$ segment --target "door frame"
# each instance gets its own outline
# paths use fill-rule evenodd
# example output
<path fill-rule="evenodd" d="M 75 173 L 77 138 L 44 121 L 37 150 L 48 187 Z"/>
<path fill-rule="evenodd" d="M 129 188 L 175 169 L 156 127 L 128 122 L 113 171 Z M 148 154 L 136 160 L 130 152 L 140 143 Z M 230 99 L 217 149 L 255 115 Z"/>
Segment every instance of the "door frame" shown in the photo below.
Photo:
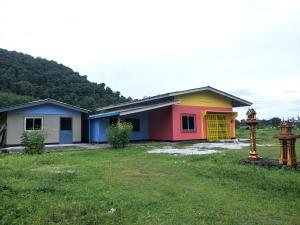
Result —
<path fill-rule="evenodd" d="M 73 117 L 60 117 L 59 130 L 59 143 L 62 144 L 72 144 L 73 142 Z M 61 128 L 62 123 L 62 119 L 70 119 L 71 121 L 71 129 L 69 130 L 62 130 L 62 126 Z M 71 139 L 69 143 L 62 143 L 62 137 L 63 133 L 61 132 L 71 132 L 69 133 L 71 137 L 69 138 Z"/>

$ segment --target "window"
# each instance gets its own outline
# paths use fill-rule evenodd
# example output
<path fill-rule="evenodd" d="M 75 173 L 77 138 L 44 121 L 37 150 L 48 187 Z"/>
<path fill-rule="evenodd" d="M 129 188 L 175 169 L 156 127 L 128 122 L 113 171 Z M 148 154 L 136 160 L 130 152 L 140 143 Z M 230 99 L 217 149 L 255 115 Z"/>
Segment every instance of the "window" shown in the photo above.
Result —
<path fill-rule="evenodd" d="M 118 118 L 114 117 L 112 118 L 110 118 L 109 123 L 111 125 L 117 125 L 118 123 Z"/>
<path fill-rule="evenodd" d="M 26 131 L 35 130 L 41 130 L 43 125 L 43 119 L 40 117 L 25 117 L 25 125 L 24 127 Z"/>
<path fill-rule="evenodd" d="M 140 120 L 138 119 L 130 118 L 126 118 L 125 121 L 127 123 L 131 123 L 133 127 L 133 131 L 136 132 L 140 131 Z"/>
<path fill-rule="evenodd" d="M 195 119 L 195 115 L 193 114 L 183 114 L 181 117 L 181 128 L 183 132 L 195 132 L 196 130 Z"/>
<path fill-rule="evenodd" d="M 60 127 L 62 131 L 72 130 L 72 118 L 61 118 L 60 121 L 61 121 L 60 123 Z"/>

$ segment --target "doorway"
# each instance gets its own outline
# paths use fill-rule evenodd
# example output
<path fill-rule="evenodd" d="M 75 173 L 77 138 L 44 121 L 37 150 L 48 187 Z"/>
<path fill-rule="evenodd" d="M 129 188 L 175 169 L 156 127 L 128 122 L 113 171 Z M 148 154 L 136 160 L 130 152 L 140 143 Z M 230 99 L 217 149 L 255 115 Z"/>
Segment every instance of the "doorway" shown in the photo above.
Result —
<path fill-rule="evenodd" d="M 72 118 L 60 118 L 60 130 L 59 143 L 62 144 L 71 144 L 73 141 L 72 122 Z"/>

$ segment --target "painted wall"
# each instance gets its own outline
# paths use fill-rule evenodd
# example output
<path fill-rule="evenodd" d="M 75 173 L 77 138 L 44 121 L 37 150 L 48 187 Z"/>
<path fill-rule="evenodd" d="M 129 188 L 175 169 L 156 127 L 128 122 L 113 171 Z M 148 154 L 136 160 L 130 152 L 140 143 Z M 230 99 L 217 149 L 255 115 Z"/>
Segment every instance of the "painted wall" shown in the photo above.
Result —
<path fill-rule="evenodd" d="M 149 138 L 152 140 L 161 140 L 172 141 L 173 139 L 173 123 L 172 116 L 173 118 L 172 110 L 172 106 L 168 106 L 170 107 L 166 107 L 149 111 Z"/>
<path fill-rule="evenodd" d="M 45 131 L 47 136 L 46 137 L 45 143 L 59 143 L 60 121 L 60 117 L 72 117 L 72 125 L 73 129 L 72 138 L 73 142 L 81 142 L 81 113 L 79 112 L 50 104 L 46 104 L 41 106 L 30 107 L 23 109 L 12 111 L 7 113 L 7 134 L 6 145 L 21 145 L 21 137 L 24 131 L 24 117 L 43 117 L 43 128 Z"/>
<path fill-rule="evenodd" d="M 51 104 L 43 104 L 43 105 L 25 108 L 13 111 L 13 113 L 18 114 L 22 114 L 26 115 L 31 114 L 36 114 L 53 115 L 76 115 L 80 114 L 80 112 L 73 110 L 69 109 L 59 106 Z"/>
<path fill-rule="evenodd" d="M 106 130 L 109 126 L 109 119 L 107 118 L 103 118 L 99 119 L 91 120 L 91 143 L 103 142 L 107 142 L 106 131 Z"/>
<path fill-rule="evenodd" d="M 124 119 L 129 118 L 140 119 L 140 131 L 135 131 L 132 133 L 131 140 L 145 140 L 149 139 L 149 118 L 148 112 L 141 112 L 143 113 L 138 113 L 125 116 L 121 118 Z M 107 142 L 106 131 L 106 130 L 109 126 L 109 118 L 103 118 L 99 119 L 91 120 L 91 142 L 97 143 L 98 142 Z"/>
<path fill-rule="evenodd" d="M 21 144 L 21 137 L 24 131 L 24 117 L 43 117 L 43 128 L 46 133 L 46 138 L 45 143 L 59 143 L 60 121 L 60 117 L 72 117 L 72 124 L 73 128 L 72 135 L 73 142 L 81 142 L 81 114 L 75 115 L 55 115 L 33 114 L 28 114 L 24 115 L 22 114 L 9 112 L 7 115 L 7 134 L 6 145 L 17 145 Z"/>
<path fill-rule="evenodd" d="M 149 113 L 147 112 L 140 112 L 142 113 L 130 114 L 132 115 L 127 115 L 123 117 L 121 117 L 125 119 L 128 118 L 140 119 L 140 131 L 133 131 L 132 133 L 131 140 L 145 140 L 149 139 Z"/>
<path fill-rule="evenodd" d="M 220 107 L 231 108 L 232 106 L 232 104 L 230 100 L 229 99 L 211 92 L 207 91 L 206 92 L 194 93 L 177 96 L 176 95 L 175 99 L 180 99 L 181 101 L 180 105 L 191 106 L 197 106 L 216 107 Z"/>
<path fill-rule="evenodd" d="M 203 138 L 203 127 L 202 129 L 203 123 L 200 117 L 200 111 L 199 107 L 191 106 L 186 106 L 174 105 L 173 108 L 173 140 L 195 140 Z M 195 132 L 183 132 L 181 129 L 181 115 L 183 114 L 195 114 L 196 118 L 195 125 L 196 123 L 196 128 Z"/>
<path fill-rule="evenodd" d="M 220 112 L 225 112 L 232 113 L 232 108 L 216 107 L 193 106 L 176 105 L 175 104 L 172 108 L 173 126 L 173 139 L 174 141 L 183 140 L 190 140 L 207 139 L 207 121 L 205 115 L 206 111 Z M 195 114 L 196 118 L 196 131 L 194 132 L 183 132 L 181 129 L 181 115 L 183 114 Z M 234 120 L 231 126 L 230 131 L 231 137 L 235 137 L 234 129 L 234 125 L 235 127 Z"/>

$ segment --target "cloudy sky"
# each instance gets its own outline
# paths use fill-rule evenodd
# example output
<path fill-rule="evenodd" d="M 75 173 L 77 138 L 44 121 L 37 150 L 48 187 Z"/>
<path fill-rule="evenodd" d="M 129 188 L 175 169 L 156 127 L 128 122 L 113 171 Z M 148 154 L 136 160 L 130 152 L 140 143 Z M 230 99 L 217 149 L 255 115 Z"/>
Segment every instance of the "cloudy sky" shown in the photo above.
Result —
<path fill-rule="evenodd" d="M 287 117 L 300 115 L 300 0 L 284 0 L 208 0 L 183 1 L 169 0 L 115 0 L 42 0 L 0 0 L 0 47 L 50 59 L 67 65 L 95 82 L 104 82 L 113 89 L 120 91 L 123 95 L 138 98 L 174 91 L 210 85 L 253 102 L 260 118 L 269 118 L 274 116 Z M 240 114 L 239 119 L 243 118 L 246 108 L 238 109 Z"/>

